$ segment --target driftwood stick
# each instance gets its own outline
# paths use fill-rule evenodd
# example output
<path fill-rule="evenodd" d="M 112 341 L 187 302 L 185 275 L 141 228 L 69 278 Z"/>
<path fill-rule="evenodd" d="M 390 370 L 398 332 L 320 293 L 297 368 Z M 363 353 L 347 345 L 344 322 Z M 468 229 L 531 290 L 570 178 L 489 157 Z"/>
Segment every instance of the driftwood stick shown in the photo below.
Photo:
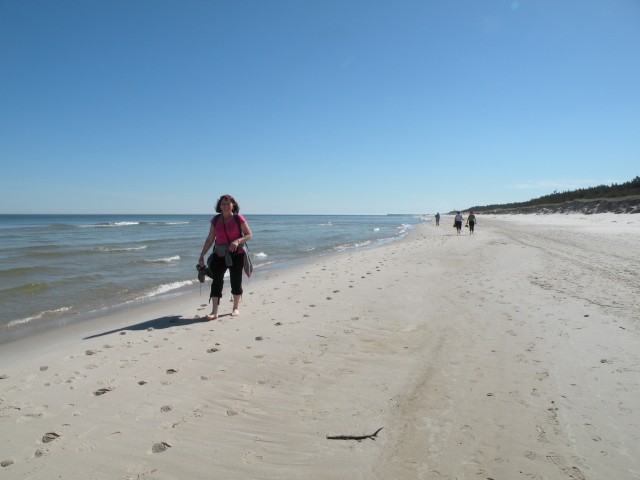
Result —
<path fill-rule="evenodd" d="M 360 441 L 366 439 L 370 439 L 375 440 L 375 438 L 379 432 L 384 428 L 382 427 L 381 427 L 372 434 L 368 435 L 357 436 L 347 435 L 329 436 L 325 437 L 328 439 L 335 440 L 353 440 Z"/>

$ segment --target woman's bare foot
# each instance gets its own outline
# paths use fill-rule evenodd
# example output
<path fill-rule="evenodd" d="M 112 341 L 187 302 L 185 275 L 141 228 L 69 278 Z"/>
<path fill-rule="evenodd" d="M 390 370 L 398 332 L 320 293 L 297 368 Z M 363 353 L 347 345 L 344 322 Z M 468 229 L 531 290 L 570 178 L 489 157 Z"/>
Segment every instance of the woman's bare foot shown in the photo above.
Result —
<path fill-rule="evenodd" d="M 215 320 L 219 317 L 218 316 L 217 314 L 209 314 L 205 316 L 206 320 L 209 321 Z"/>
<path fill-rule="evenodd" d="M 233 310 L 231 314 L 231 316 L 235 317 L 240 315 L 239 309 L 237 308 L 233 309 Z"/>

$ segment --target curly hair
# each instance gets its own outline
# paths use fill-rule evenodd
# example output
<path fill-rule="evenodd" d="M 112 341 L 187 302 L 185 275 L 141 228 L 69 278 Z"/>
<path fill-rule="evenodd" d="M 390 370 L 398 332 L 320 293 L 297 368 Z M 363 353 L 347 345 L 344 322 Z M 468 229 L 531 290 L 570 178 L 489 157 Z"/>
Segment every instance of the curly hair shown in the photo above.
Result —
<path fill-rule="evenodd" d="M 233 196 L 232 196 L 228 194 L 224 194 L 218 199 L 215 210 L 218 213 L 222 213 L 221 207 L 221 203 L 223 200 L 227 200 L 231 202 L 233 206 L 232 208 L 232 212 L 235 213 L 239 213 L 240 211 L 240 206 L 236 201 Z"/>

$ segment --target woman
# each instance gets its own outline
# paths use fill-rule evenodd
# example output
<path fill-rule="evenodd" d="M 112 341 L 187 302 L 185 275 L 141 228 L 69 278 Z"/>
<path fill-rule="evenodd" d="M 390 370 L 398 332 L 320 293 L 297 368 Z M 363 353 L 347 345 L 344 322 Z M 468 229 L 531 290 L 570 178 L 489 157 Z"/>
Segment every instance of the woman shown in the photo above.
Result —
<path fill-rule="evenodd" d="M 460 211 L 457 211 L 457 213 L 454 220 L 454 227 L 456 228 L 458 236 L 461 232 L 462 225 L 463 221 L 463 218 Z"/>
<path fill-rule="evenodd" d="M 213 281 L 211 287 L 210 301 L 212 301 L 212 313 L 206 316 L 206 320 L 214 320 L 218 318 L 218 309 L 223 288 L 225 271 L 229 268 L 230 274 L 231 292 L 233 296 L 233 308 L 231 316 L 238 316 L 240 300 L 243 292 L 242 285 L 242 276 L 245 259 L 245 252 L 241 245 L 249 241 L 252 237 L 251 231 L 244 217 L 239 214 L 240 207 L 231 195 L 225 194 L 219 198 L 215 208 L 218 213 L 211 220 L 210 230 L 199 259 L 199 266 L 204 266 L 205 262 L 204 257 L 213 244 L 214 250 L 208 265 L 212 273 Z"/>
<path fill-rule="evenodd" d="M 467 218 L 467 225 L 471 234 L 475 233 L 474 232 L 474 228 L 477 222 L 475 214 L 474 214 L 472 210 Z"/>

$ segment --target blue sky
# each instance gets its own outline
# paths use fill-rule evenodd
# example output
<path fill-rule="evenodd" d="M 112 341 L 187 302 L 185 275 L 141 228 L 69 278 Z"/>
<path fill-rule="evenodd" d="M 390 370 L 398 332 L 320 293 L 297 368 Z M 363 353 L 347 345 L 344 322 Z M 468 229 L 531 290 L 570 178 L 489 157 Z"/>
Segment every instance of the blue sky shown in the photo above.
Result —
<path fill-rule="evenodd" d="M 219 194 L 233 193 L 246 213 L 373 214 L 448 211 L 476 205 L 522 201 L 552 192 L 629 180 L 640 173 L 640 3 L 636 0 L 383 0 L 226 0 L 0 0 L 0 213 L 210 213 Z"/>

